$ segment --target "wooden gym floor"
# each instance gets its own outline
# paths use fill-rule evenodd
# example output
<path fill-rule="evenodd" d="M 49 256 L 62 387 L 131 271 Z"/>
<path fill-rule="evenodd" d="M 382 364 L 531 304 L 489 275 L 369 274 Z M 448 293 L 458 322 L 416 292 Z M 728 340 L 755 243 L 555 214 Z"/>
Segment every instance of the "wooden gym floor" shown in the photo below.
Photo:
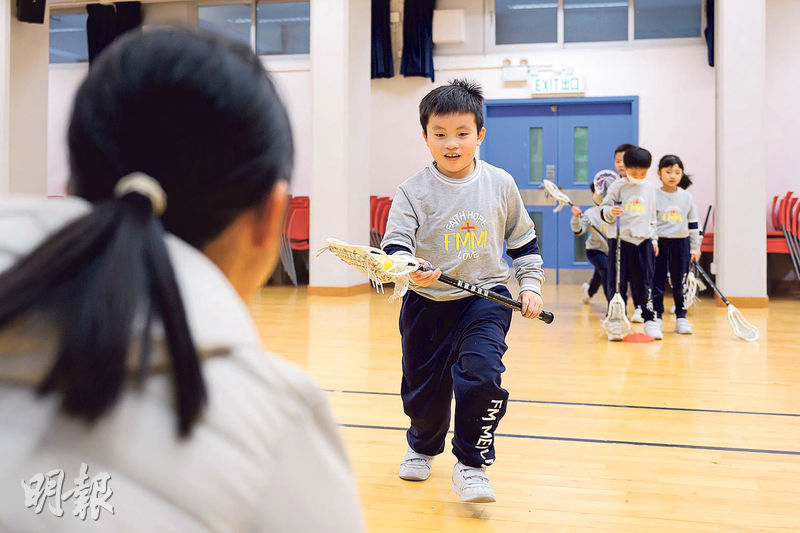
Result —
<path fill-rule="evenodd" d="M 368 531 L 424 532 L 611 531 L 800 531 L 800 300 L 773 300 L 768 309 L 744 309 L 743 314 L 761 330 L 761 340 L 751 344 L 734 338 L 723 310 L 708 296 L 688 313 L 696 334 L 682 337 L 672 332 L 674 317 L 666 314 L 664 341 L 647 344 L 607 343 L 601 332 L 598 319 L 605 306 L 598 294 L 589 306 L 580 304 L 577 286 L 546 287 L 544 304 L 557 315 L 551 326 L 515 315 L 508 340 L 503 383 L 512 396 L 496 437 L 497 462 L 487 470 L 498 499 L 496 504 L 462 504 L 449 487 L 453 461 L 449 440 L 444 454 L 436 458 L 430 480 L 416 483 L 399 480 L 396 469 L 406 449 L 405 430 L 408 424 L 399 395 L 401 353 L 397 325 L 399 306 L 374 293 L 344 298 L 309 296 L 303 288 L 266 288 L 249 304 L 267 348 L 301 365 L 327 391 L 357 478 Z"/>

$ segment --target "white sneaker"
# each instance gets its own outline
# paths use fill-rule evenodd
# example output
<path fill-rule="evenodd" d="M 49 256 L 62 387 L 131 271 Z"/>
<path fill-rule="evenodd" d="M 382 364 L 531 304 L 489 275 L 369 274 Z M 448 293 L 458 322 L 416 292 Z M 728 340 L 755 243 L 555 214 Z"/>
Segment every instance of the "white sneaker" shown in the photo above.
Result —
<path fill-rule="evenodd" d="M 460 496 L 461 501 L 473 503 L 491 503 L 496 501 L 494 492 L 492 488 L 489 484 L 489 479 L 485 472 L 485 467 L 480 468 L 467 466 L 457 461 L 454 467 L 452 477 L 452 488 L 456 494 Z"/>
<path fill-rule="evenodd" d="M 650 320 L 644 323 L 644 333 L 649 336 L 657 340 L 663 340 L 663 333 L 656 320 Z"/>
<path fill-rule="evenodd" d="M 587 283 L 583 283 L 581 287 L 581 299 L 584 304 L 589 304 L 591 297 L 589 294 L 589 284 Z"/>
<path fill-rule="evenodd" d="M 641 309 L 637 307 L 636 309 L 635 307 L 631 320 L 631 322 L 636 323 L 643 323 L 644 321 L 642 317 Z"/>
<path fill-rule="evenodd" d="M 691 326 L 687 318 L 677 318 L 675 326 L 675 333 L 682 334 L 686 335 L 694 333 Z"/>
<path fill-rule="evenodd" d="M 660 318 L 656 318 L 655 320 L 658 325 L 660 330 L 663 332 L 664 332 L 664 328 L 662 319 Z"/>
<path fill-rule="evenodd" d="M 431 469 L 431 464 L 434 457 L 418 453 L 409 447 L 407 451 L 404 459 L 401 463 L 399 469 L 399 478 L 411 481 L 423 481 L 429 478 Z"/>

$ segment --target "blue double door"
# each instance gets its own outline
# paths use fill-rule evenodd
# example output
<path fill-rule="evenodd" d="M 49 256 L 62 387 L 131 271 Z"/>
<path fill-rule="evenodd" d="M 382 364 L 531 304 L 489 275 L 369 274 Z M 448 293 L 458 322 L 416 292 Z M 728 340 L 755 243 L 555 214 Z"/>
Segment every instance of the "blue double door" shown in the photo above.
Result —
<path fill-rule="evenodd" d="M 513 176 L 536 227 L 545 268 L 555 270 L 556 281 L 577 282 L 587 276 L 580 271 L 592 268 L 585 255 L 585 236 L 577 237 L 571 232 L 569 221 L 572 216 L 568 206 L 558 213 L 553 212 L 555 202 L 544 194 L 543 179 L 553 180 L 578 205 L 585 209 L 593 205 L 589 186 L 596 172 L 605 169 L 614 169 L 614 148 L 623 143 L 638 144 L 638 102 L 636 97 L 615 98 L 568 98 L 549 100 L 510 100 L 486 101 L 485 106 L 486 139 L 479 150 L 481 159 L 506 170 Z"/>

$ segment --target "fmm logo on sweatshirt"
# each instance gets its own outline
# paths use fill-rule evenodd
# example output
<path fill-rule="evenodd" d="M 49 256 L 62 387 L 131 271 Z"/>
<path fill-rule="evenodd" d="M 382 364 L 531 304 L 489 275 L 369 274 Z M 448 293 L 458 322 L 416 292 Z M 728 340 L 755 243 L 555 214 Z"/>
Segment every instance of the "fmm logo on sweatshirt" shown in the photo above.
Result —
<path fill-rule="evenodd" d="M 632 197 L 625 205 L 625 212 L 635 216 L 643 215 L 645 211 L 645 205 L 642 197 Z"/>
<path fill-rule="evenodd" d="M 683 221 L 682 213 L 680 209 L 674 206 L 669 206 L 662 214 L 662 220 L 666 222 L 674 223 L 678 223 Z"/>
<path fill-rule="evenodd" d="M 488 230 L 484 229 L 480 231 L 479 230 L 488 226 L 488 222 L 484 216 L 479 214 L 478 211 L 467 210 L 456 213 L 448 221 L 444 235 L 444 246 L 446 251 L 450 251 L 454 245 L 456 251 L 465 250 L 473 252 L 480 248 L 489 248 L 488 239 Z"/>

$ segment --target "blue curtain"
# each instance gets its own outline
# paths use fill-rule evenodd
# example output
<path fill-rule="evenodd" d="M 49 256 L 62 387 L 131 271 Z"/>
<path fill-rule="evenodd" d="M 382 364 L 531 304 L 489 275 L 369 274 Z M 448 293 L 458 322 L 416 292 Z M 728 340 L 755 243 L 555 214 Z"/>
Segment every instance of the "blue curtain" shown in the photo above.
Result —
<path fill-rule="evenodd" d="M 708 50 L 708 65 L 714 67 L 714 14 L 715 0 L 706 0 L 706 6 L 705 6 L 707 22 L 707 26 L 704 32 Z"/>
<path fill-rule="evenodd" d="M 390 78 L 394 76 L 394 71 L 390 24 L 390 0 L 372 0 L 372 23 L 371 28 L 372 40 L 371 61 L 371 78 Z"/>
<path fill-rule="evenodd" d="M 406 0 L 404 8 L 403 35 L 403 47 L 401 65 L 401 73 L 405 76 L 413 76 L 428 77 L 434 81 L 433 56 L 432 23 L 435 0 Z"/>
<path fill-rule="evenodd" d="M 89 60 L 90 65 L 100 53 L 117 37 L 127 31 L 142 25 L 141 4 L 138 0 L 131 2 L 119 2 L 114 5 L 88 4 L 86 7 L 87 11 L 87 35 Z"/>

